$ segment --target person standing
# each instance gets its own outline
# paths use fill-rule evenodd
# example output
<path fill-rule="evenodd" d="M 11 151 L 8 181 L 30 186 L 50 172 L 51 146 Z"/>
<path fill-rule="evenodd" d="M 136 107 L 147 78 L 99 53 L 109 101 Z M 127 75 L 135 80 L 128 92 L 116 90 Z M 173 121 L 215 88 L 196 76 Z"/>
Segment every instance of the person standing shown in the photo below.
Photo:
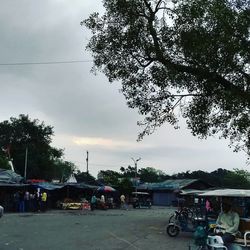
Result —
<path fill-rule="evenodd" d="M 35 206 L 36 208 L 35 201 L 36 196 L 34 192 L 32 192 L 31 191 L 29 200 L 30 202 L 29 201 L 30 209 L 31 213 L 32 212 L 36 211 Z"/>
<path fill-rule="evenodd" d="M 24 198 L 24 192 L 23 191 L 19 191 L 19 212 L 24 212 L 25 211 Z"/>
<path fill-rule="evenodd" d="M 123 193 L 120 197 L 121 207 L 123 209 L 125 209 L 125 202 L 126 198 L 124 194 Z"/>
<path fill-rule="evenodd" d="M 47 193 L 44 191 L 43 190 L 41 197 L 41 203 L 42 211 L 46 211 L 47 207 Z"/>
<path fill-rule="evenodd" d="M 103 195 L 101 195 L 101 199 L 100 200 L 102 209 L 106 209 L 105 196 Z"/>
<path fill-rule="evenodd" d="M 14 212 L 18 212 L 19 210 L 20 195 L 19 191 L 18 191 L 16 192 L 15 192 L 13 196 L 13 200 L 14 204 L 13 209 Z"/>
<path fill-rule="evenodd" d="M 41 208 L 41 195 L 40 190 L 36 190 L 38 191 L 35 193 L 35 211 L 40 212 Z"/>
<path fill-rule="evenodd" d="M 91 211 L 94 211 L 95 207 L 96 209 L 96 204 L 97 200 L 95 195 L 94 194 L 91 198 Z"/>
<path fill-rule="evenodd" d="M 29 212 L 30 210 L 30 203 L 29 205 L 30 201 L 30 195 L 28 191 L 25 191 L 24 196 L 24 202 L 25 212 Z"/>

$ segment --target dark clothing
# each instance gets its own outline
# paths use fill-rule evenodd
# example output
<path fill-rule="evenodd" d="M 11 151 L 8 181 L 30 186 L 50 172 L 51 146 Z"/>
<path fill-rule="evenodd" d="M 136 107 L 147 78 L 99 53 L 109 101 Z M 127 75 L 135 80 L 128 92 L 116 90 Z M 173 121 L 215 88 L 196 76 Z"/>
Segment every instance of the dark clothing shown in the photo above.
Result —
<path fill-rule="evenodd" d="M 227 245 L 229 243 L 231 243 L 235 240 L 235 236 L 229 233 L 225 233 L 220 237 L 222 237 L 224 244 Z"/>

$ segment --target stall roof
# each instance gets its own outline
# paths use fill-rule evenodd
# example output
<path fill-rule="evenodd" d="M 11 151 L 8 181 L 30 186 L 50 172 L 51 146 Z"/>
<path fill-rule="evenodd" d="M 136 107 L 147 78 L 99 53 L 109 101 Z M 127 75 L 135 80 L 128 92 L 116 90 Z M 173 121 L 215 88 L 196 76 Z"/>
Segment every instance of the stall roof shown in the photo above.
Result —
<path fill-rule="evenodd" d="M 17 183 L 0 183 L 0 187 L 25 187 L 29 186 L 31 185 L 27 184 L 19 183 L 21 184 Z"/>
<path fill-rule="evenodd" d="M 157 183 L 145 183 L 138 186 L 138 189 L 143 190 L 171 190 L 182 189 L 196 182 L 201 181 L 198 179 L 170 179 L 163 182 Z"/>
<path fill-rule="evenodd" d="M 61 184 L 57 184 L 46 182 L 42 182 L 38 183 L 34 183 L 30 185 L 32 186 L 43 189 L 48 190 L 54 190 L 63 188 L 66 185 Z"/>
<path fill-rule="evenodd" d="M 64 183 L 64 186 L 70 186 L 82 189 L 96 189 L 100 186 L 91 185 L 84 183 Z"/>
<path fill-rule="evenodd" d="M 211 191 L 209 190 L 200 190 L 192 189 L 188 189 L 186 190 L 181 190 L 180 194 L 183 195 L 196 195 L 203 194 L 205 192 Z"/>
<path fill-rule="evenodd" d="M 205 196 L 203 197 L 209 196 L 226 197 L 250 197 L 250 190 L 244 189 L 216 189 L 218 190 L 214 190 L 202 193 L 203 194 L 199 194 L 199 196 Z"/>
<path fill-rule="evenodd" d="M 53 190 L 60 189 L 64 187 L 68 186 L 81 189 L 95 189 L 99 187 L 97 186 L 90 185 L 83 183 L 63 183 L 61 184 L 45 182 L 41 182 L 41 183 L 32 184 L 32 186 L 36 186 L 35 187 L 47 190 Z"/>
<path fill-rule="evenodd" d="M 0 170 L 0 183 L 16 184 L 21 183 L 22 183 L 23 179 L 24 178 L 20 175 L 11 170 L 1 169 Z"/>

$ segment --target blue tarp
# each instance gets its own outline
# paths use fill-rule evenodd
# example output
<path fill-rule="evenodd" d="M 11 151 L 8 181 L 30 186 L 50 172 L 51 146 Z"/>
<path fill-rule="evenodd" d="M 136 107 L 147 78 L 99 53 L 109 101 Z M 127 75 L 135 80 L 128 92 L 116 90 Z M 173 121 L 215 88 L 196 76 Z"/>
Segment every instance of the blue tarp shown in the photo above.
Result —
<path fill-rule="evenodd" d="M 58 184 L 46 182 L 42 182 L 40 183 L 30 184 L 34 187 L 43 189 L 48 190 L 55 190 L 63 188 L 69 186 L 67 187 L 72 187 L 80 189 L 91 189 L 93 190 L 98 188 L 98 186 L 89 185 L 84 183 L 68 183 Z"/>
<path fill-rule="evenodd" d="M 0 183 L 13 184 L 18 184 L 23 183 L 24 178 L 20 175 L 11 170 L 0 169 Z"/>

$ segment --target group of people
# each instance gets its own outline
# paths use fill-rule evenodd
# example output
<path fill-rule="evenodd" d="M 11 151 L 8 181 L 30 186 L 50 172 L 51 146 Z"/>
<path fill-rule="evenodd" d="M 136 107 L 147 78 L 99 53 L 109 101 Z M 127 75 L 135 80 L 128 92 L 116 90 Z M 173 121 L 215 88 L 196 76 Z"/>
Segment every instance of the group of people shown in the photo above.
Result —
<path fill-rule="evenodd" d="M 46 211 L 47 207 L 47 194 L 45 190 L 43 191 L 38 190 L 34 192 L 30 192 L 27 190 L 25 191 L 19 191 L 15 192 L 13 196 L 14 204 L 13 210 L 16 212 L 31 212 L 42 211 Z"/>
<path fill-rule="evenodd" d="M 91 198 L 91 203 L 90 201 L 91 207 L 91 209 L 92 211 L 96 209 L 98 205 L 99 202 L 100 208 L 105 209 L 106 209 L 106 205 L 105 196 L 103 195 L 102 194 L 100 198 L 98 198 L 96 197 L 94 193 Z"/>
<path fill-rule="evenodd" d="M 107 209 L 105 208 L 109 207 L 108 204 L 113 204 L 113 199 L 111 196 L 106 202 L 106 199 L 104 195 L 101 195 L 98 199 L 94 193 L 91 198 L 90 205 L 91 203 L 91 209 L 92 211 L 96 209 L 99 205 L 99 208 L 103 209 Z M 121 206 L 119 206 L 123 209 L 127 209 L 126 200 L 126 198 L 124 194 L 123 193 L 120 197 L 120 202 Z"/>

